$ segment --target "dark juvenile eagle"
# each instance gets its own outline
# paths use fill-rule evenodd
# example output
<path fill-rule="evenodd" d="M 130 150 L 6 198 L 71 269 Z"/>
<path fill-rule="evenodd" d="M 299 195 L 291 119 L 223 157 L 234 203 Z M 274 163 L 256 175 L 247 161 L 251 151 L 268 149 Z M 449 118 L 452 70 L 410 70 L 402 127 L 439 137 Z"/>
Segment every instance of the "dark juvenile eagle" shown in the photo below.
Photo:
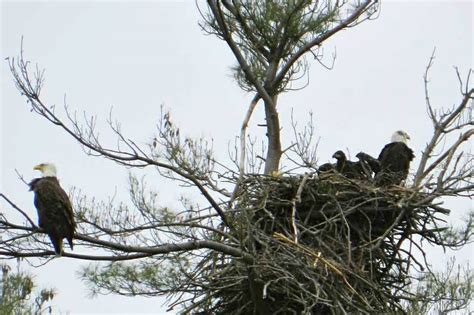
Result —
<path fill-rule="evenodd" d="M 318 174 L 322 174 L 328 172 L 334 171 L 335 169 L 335 164 L 329 163 L 324 163 L 317 169 Z"/>
<path fill-rule="evenodd" d="M 372 179 L 373 173 L 377 174 L 380 170 L 380 163 L 378 159 L 376 159 L 368 154 L 363 152 L 359 152 L 356 156 L 359 160 L 359 162 L 365 174 L 368 179 Z"/>
<path fill-rule="evenodd" d="M 343 151 L 339 150 L 340 151 L 335 152 L 333 156 L 337 161 L 336 166 L 335 164 L 336 171 L 348 178 L 355 179 L 362 179 L 366 177 L 365 173 L 360 163 L 348 160 L 346 156 Z"/>
<path fill-rule="evenodd" d="M 393 185 L 398 185 L 407 178 L 409 171 L 410 163 L 415 157 L 412 149 L 408 147 L 407 143 L 410 138 L 408 134 L 405 131 L 399 130 L 392 135 L 390 143 L 384 146 L 379 155 L 378 160 L 380 164 L 380 170 L 375 175 L 375 179 L 376 183 L 382 186 Z"/>
<path fill-rule="evenodd" d="M 71 249 L 73 249 L 73 237 L 76 226 L 72 206 L 68 196 L 64 190 L 62 189 L 56 176 L 56 167 L 50 163 L 42 163 L 33 168 L 42 172 L 42 177 L 33 179 L 29 185 L 31 191 L 35 192 L 34 203 L 38 213 L 38 221 L 39 227 L 43 228 L 46 233 L 49 237 L 54 247 L 56 254 L 60 255 L 63 251 L 63 239 L 66 238 L 69 244 Z"/>

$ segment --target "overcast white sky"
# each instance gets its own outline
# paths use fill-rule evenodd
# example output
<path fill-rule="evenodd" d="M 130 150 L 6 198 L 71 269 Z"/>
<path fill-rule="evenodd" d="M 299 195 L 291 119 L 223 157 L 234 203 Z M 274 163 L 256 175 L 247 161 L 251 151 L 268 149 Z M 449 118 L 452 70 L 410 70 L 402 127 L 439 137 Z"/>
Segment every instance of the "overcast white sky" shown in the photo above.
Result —
<path fill-rule="evenodd" d="M 204 36 L 197 24 L 199 17 L 194 1 L 153 1 L 145 2 L 119 1 L 56 2 L 1 1 L 1 57 L 17 56 L 23 35 L 25 56 L 46 69 L 46 84 L 43 90 L 44 101 L 61 107 L 65 93 L 70 107 L 99 116 L 102 127 L 113 106 L 114 117 L 122 122 L 125 133 L 139 143 L 146 143 L 152 138 L 161 103 L 171 110 L 175 121 L 187 135 L 213 137 L 216 154 L 220 159 L 227 159 L 227 145 L 237 135 L 251 96 L 239 90 L 232 79 L 229 67 L 235 63 L 225 44 L 214 37 Z M 296 120 L 304 121 L 312 110 L 320 138 L 319 159 L 325 163 L 337 149 L 348 150 L 353 155 L 361 150 L 376 155 L 395 129 L 403 129 L 410 133 L 413 147 L 418 156 L 431 135 L 431 126 L 426 116 L 422 76 L 434 46 L 437 56 L 431 74 L 432 103 L 436 106 L 451 106 L 459 101 L 457 80 L 453 68 L 457 65 L 465 74 L 473 65 L 473 4 L 469 1 L 384 1 L 379 18 L 338 34 L 324 45 L 327 56 L 337 51 L 337 59 L 333 71 L 328 71 L 312 61 L 309 86 L 305 90 L 289 93 L 279 100 L 285 144 L 289 144 L 290 126 L 290 110 L 294 108 Z M 66 190 L 77 187 L 90 196 L 101 198 L 126 191 L 127 171 L 108 161 L 86 156 L 72 139 L 31 112 L 15 88 L 5 62 L 2 62 L 0 189 L 35 218 L 36 213 L 32 204 L 32 195 L 16 176 L 15 167 L 27 178 L 37 176 L 31 168 L 39 162 L 52 161 L 58 166 L 58 176 Z M 89 300 L 87 288 L 77 278 L 76 272 L 83 263 L 62 257 L 34 271 L 38 284 L 57 288 L 59 293 L 55 301 L 55 309 L 65 313 L 156 313 L 164 310 L 161 299 L 128 298 L 104 295 Z M 261 109 L 251 120 L 253 134 L 262 136 L 255 126 L 263 121 Z M 173 203 L 180 195 L 175 191 L 169 190 L 162 194 L 164 203 Z M 455 212 L 460 213 L 473 205 L 470 201 L 456 204 Z M 474 259 L 469 251 L 455 254 L 461 259 Z M 104 142 L 112 140 L 104 127 L 102 133 Z M 436 262 L 444 256 L 436 254 Z"/>

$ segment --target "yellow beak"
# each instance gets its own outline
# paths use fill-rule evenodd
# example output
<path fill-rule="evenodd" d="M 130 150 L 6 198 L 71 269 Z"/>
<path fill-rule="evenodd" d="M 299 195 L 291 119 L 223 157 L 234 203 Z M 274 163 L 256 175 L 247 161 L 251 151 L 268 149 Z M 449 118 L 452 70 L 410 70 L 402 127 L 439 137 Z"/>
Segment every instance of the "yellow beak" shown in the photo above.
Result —
<path fill-rule="evenodd" d="M 32 169 L 40 171 L 42 170 L 42 165 L 40 164 L 33 167 L 35 168 Z"/>

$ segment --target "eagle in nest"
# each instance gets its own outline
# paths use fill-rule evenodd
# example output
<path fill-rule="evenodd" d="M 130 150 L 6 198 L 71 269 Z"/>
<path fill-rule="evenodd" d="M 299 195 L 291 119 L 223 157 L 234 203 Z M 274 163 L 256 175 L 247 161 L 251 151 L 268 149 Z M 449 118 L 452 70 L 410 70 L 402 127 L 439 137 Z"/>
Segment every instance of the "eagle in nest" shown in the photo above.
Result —
<path fill-rule="evenodd" d="M 409 173 L 410 164 L 415 156 L 412 149 L 408 145 L 410 137 L 405 131 L 399 130 L 391 136 L 391 142 L 385 145 L 381 151 L 378 158 L 376 159 L 370 155 L 360 151 L 357 155 L 362 165 L 371 172 L 374 172 L 375 181 L 379 186 L 400 185 L 405 181 Z"/>
<path fill-rule="evenodd" d="M 71 249 L 73 249 L 73 237 L 76 226 L 72 206 L 67 193 L 62 189 L 56 176 L 57 171 L 55 165 L 51 163 L 43 163 L 34 167 L 34 170 L 38 170 L 42 173 L 42 177 L 33 179 L 30 183 L 30 191 L 34 191 L 34 203 L 38 213 L 38 224 L 50 238 L 56 254 L 60 256 L 63 252 L 63 239 L 66 238 Z"/>
<path fill-rule="evenodd" d="M 410 163 L 415 157 L 412 149 L 408 147 L 408 141 L 410 140 L 410 136 L 405 131 L 399 130 L 392 135 L 391 142 L 385 146 L 380 153 L 378 159 L 380 163 L 380 171 L 376 172 L 375 177 L 376 182 L 382 186 L 391 185 L 400 185 L 407 178 L 409 171 Z"/>

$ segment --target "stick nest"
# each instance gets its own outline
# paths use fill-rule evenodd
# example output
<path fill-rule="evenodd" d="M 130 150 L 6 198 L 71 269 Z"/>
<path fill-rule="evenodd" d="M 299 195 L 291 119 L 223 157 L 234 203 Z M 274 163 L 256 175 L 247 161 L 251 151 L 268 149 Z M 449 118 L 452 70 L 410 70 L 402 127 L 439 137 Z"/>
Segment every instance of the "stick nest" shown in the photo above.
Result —
<path fill-rule="evenodd" d="M 435 243 L 439 240 L 439 211 L 432 207 L 431 200 L 427 194 L 400 186 L 378 187 L 368 180 L 350 180 L 335 172 L 322 177 L 309 175 L 284 177 L 250 176 L 244 180 L 237 205 L 240 210 L 233 220 L 237 238 L 244 249 L 254 256 L 253 264 L 238 259 L 226 257 L 209 259 L 207 295 L 209 303 L 202 299 L 201 309 L 208 312 L 226 314 L 250 314 L 256 313 L 277 314 L 326 314 L 387 312 L 392 313 L 402 313 L 399 297 L 410 282 L 409 267 L 414 264 L 423 269 L 423 263 L 417 260 L 412 248 L 418 248 L 421 237 Z"/>

